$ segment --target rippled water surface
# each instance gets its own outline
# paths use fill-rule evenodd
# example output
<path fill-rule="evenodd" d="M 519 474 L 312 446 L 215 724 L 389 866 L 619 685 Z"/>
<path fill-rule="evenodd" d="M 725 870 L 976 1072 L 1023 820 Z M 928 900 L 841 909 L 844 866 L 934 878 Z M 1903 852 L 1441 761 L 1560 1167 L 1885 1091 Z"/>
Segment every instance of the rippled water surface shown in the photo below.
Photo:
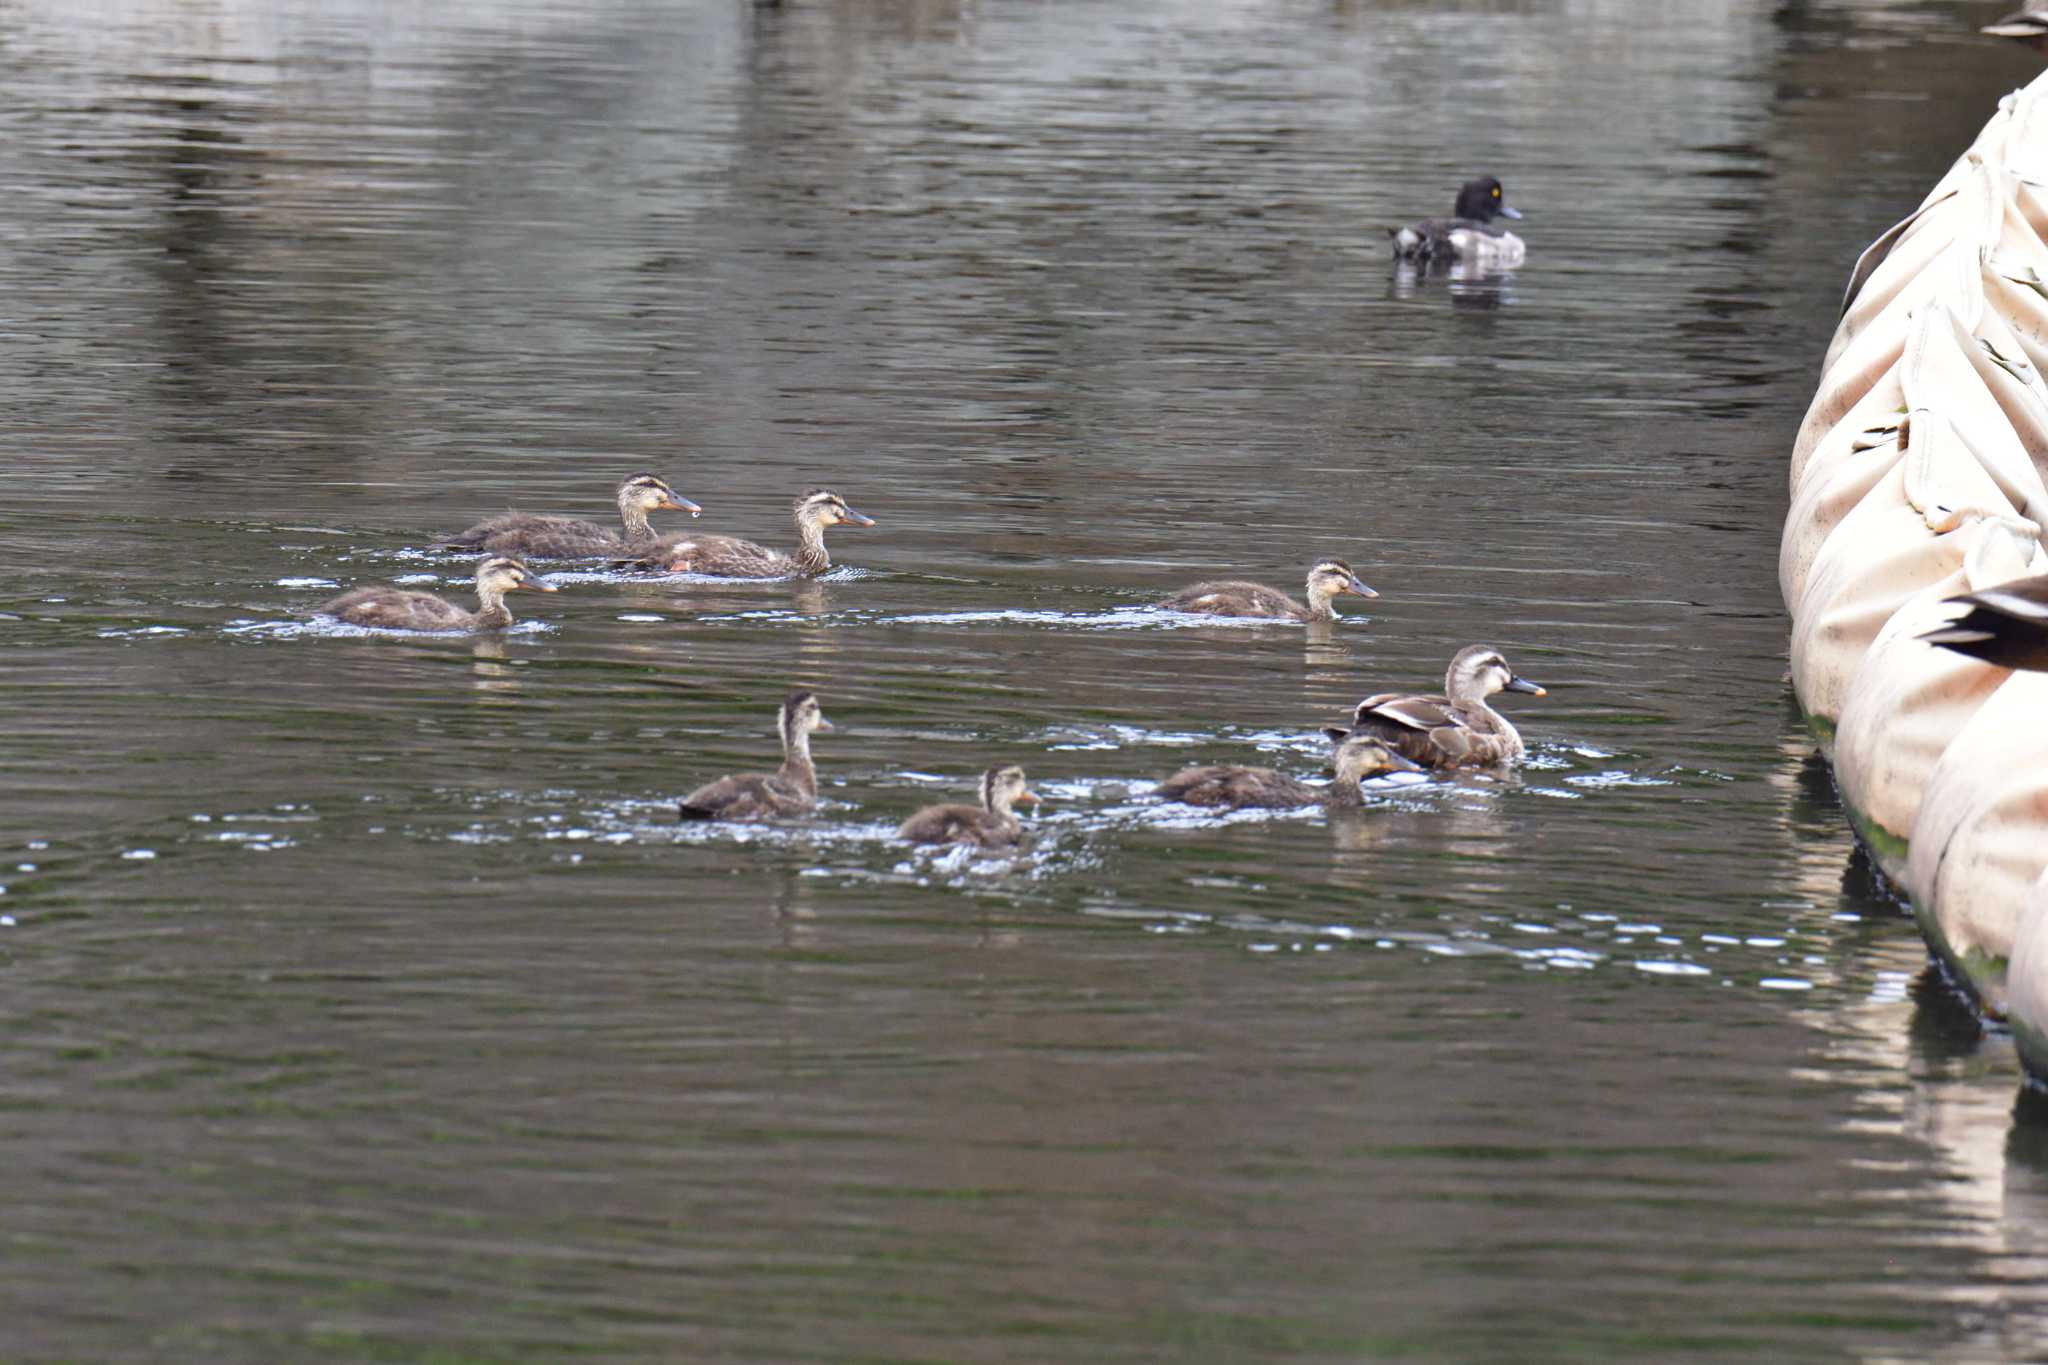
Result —
<path fill-rule="evenodd" d="M 0 715 L 1 1357 L 11 1360 L 1236 1360 L 2018 1357 L 2048 1329 L 2048 1135 L 2003 1046 L 1953 1011 L 1900 910 L 1872 886 L 1790 702 L 1774 567 L 1787 451 L 1854 252 L 1915 202 L 2034 59 L 1971 36 L 2005 4 L 1310 3 L 1300 0 L 287 3 L 23 3 L 0 7 Z M 644 467 L 706 506 L 699 528 L 789 545 L 788 500 L 826 484 L 879 524 L 832 532 L 835 570 L 817 582 L 645 579 L 579 565 L 500 637 L 379 636 L 310 619 L 341 588 L 394 579 L 463 596 L 470 564 L 433 541 L 507 506 L 607 518 L 616 480 Z M 1452 651 L 1483 640 L 1551 692 L 1508 700 L 1531 751 L 1513 774 L 1373 785 L 1361 813 L 1216 816 L 1158 802 L 1151 785 L 1188 762 L 1257 762 L 1316 779 L 1326 725 L 1368 691 L 1434 688 Z M 679 826 L 673 798 L 718 773 L 773 763 L 775 702 L 794 685 L 823 697 L 820 814 L 778 827 Z M 1505 279 L 1397 276 L 1380 228 L 1447 208 L 1460 179 L 1491 170 L 1527 213 L 1528 266 Z M 1342 555 L 1382 594 L 1323 627 L 1212 622 L 1148 608 L 1195 578 L 1251 576 L 1291 588 L 1319 556 Z M 996 762 L 1021 762 L 1044 798 L 1026 854 L 910 851 L 893 827 Z"/>

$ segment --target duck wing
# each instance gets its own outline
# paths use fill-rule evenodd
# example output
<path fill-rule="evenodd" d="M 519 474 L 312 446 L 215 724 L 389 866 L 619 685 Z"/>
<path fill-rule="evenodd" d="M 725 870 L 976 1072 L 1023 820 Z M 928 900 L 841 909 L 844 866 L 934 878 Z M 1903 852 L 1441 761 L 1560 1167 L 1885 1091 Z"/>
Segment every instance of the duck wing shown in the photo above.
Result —
<path fill-rule="evenodd" d="M 742 773 L 720 778 L 693 791 L 679 802 L 679 816 L 684 820 L 745 820 L 799 814 L 811 808 L 812 802 L 799 793 L 792 791 L 773 773 Z"/>
<path fill-rule="evenodd" d="M 2048 574 L 2013 581 L 1947 599 L 1949 603 L 1965 606 L 1968 610 L 1946 624 L 1923 634 L 1918 638 L 2001 667 L 2048 672 Z"/>
<path fill-rule="evenodd" d="M 381 586 L 356 589 L 324 604 L 317 610 L 351 624 L 377 628 L 428 631 L 447 631 L 473 628 L 475 614 L 431 594 Z"/>
<path fill-rule="evenodd" d="M 729 536 L 684 534 L 663 537 L 644 547 L 637 547 L 634 555 L 620 566 L 672 573 L 686 572 L 737 578 L 772 578 L 793 576 L 800 570 L 793 558 L 750 541 Z"/>
<path fill-rule="evenodd" d="M 1369 696 L 1356 705 L 1353 733 L 1362 732 L 1380 740 L 1395 753 L 1428 767 L 1455 766 L 1470 759 L 1476 736 L 1464 714 L 1444 696 L 1388 693 Z"/>
<path fill-rule="evenodd" d="M 1307 610 L 1286 594 L 1264 585 L 1247 581 L 1215 581 L 1195 584 L 1168 597 L 1158 604 L 1160 608 L 1187 612 L 1246 617 L 1287 617 L 1304 616 Z"/>
<path fill-rule="evenodd" d="M 560 516 L 513 513 L 484 521 L 441 543 L 435 548 L 451 549 L 534 558 L 593 558 L 625 552 L 629 545 L 618 532 L 588 521 Z"/>
<path fill-rule="evenodd" d="M 941 804 L 923 808 L 904 821 L 896 833 L 899 838 L 915 843 L 981 842 L 979 825 L 985 813 L 979 807 L 962 804 Z"/>
<path fill-rule="evenodd" d="M 1317 799 L 1313 789 L 1272 769 L 1231 765 L 1211 765 L 1185 769 L 1162 782 L 1156 790 L 1162 798 L 1192 805 L 1234 809 L 1253 806 L 1288 807 L 1312 803 Z"/>

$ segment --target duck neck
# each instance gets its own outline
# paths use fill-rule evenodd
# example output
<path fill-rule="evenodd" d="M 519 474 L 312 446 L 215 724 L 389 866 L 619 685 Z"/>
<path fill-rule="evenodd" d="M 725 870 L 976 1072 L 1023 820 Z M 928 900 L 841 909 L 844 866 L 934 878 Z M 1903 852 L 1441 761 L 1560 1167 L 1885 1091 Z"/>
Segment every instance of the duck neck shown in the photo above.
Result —
<path fill-rule="evenodd" d="M 631 491 L 622 492 L 619 501 L 619 508 L 625 532 L 625 538 L 629 541 L 638 541 L 651 538 L 653 534 L 648 512 L 638 501 Z"/>
<path fill-rule="evenodd" d="M 816 773 L 809 746 L 809 732 L 792 724 L 783 734 L 784 760 L 778 775 L 786 782 L 809 795 L 816 795 Z"/>
<path fill-rule="evenodd" d="M 504 601 L 504 589 L 495 585 L 480 584 L 477 588 L 480 606 L 475 618 L 479 628 L 501 628 L 510 624 L 514 618 Z"/>
<path fill-rule="evenodd" d="M 1306 586 L 1307 619 L 1315 621 L 1329 621 L 1335 619 L 1335 612 L 1332 605 L 1333 591 L 1319 579 L 1311 577 Z"/>
<path fill-rule="evenodd" d="M 1334 808 L 1362 807 L 1363 797 L 1360 784 L 1365 775 L 1360 764 L 1352 763 L 1339 763 L 1335 776 L 1325 789 L 1324 801 L 1327 806 Z"/>
<path fill-rule="evenodd" d="M 984 779 L 981 801 L 983 808 L 997 823 L 1005 828 L 1019 827 L 1020 822 L 1013 810 L 1014 796 L 1008 789 Z"/>
<path fill-rule="evenodd" d="M 813 518 L 799 514 L 796 519 L 799 547 L 794 559 L 806 575 L 815 576 L 824 573 L 830 566 L 830 559 L 825 544 L 823 527 Z"/>

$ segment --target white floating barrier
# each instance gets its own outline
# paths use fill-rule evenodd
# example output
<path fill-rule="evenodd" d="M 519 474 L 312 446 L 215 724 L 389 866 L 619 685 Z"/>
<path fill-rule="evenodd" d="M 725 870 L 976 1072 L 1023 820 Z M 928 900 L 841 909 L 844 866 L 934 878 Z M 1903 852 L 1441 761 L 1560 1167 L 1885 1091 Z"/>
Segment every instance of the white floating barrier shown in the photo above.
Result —
<path fill-rule="evenodd" d="M 2048 570 L 2041 532 L 2048 523 L 2048 387 L 2048 129 L 2048 74 L 2005 99 L 1978 139 L 1911 216 L 1879 237 L 1855 265 L 1839 327 L 1790 459 L 1792 497 L 1780 552 L 1780 587 L 1793 618 L 1792 671 L 1798 697 L 1832 761 L 1850 815 L 1884 872 L 1910 897 L 1927 940 L 1988 1013 L 2010 1019 L 2028 1070 L 2048 1080 L 2048 674 L 1998 668 L 1918 639 L 1959 612 L 1943 599 Z"/>

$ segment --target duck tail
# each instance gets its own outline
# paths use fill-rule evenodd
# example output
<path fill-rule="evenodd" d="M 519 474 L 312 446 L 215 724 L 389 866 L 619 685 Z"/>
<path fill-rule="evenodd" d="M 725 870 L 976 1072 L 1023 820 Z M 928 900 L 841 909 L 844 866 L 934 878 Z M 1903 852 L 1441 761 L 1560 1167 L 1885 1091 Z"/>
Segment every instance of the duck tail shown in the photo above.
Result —
<path fill-rule="evenodd" d="M 714 818 L 715 812 L 708 808 L 693 805 L 687 802 L 683 802 L 678 804 L 679 821 L 705 821 Z"/>

